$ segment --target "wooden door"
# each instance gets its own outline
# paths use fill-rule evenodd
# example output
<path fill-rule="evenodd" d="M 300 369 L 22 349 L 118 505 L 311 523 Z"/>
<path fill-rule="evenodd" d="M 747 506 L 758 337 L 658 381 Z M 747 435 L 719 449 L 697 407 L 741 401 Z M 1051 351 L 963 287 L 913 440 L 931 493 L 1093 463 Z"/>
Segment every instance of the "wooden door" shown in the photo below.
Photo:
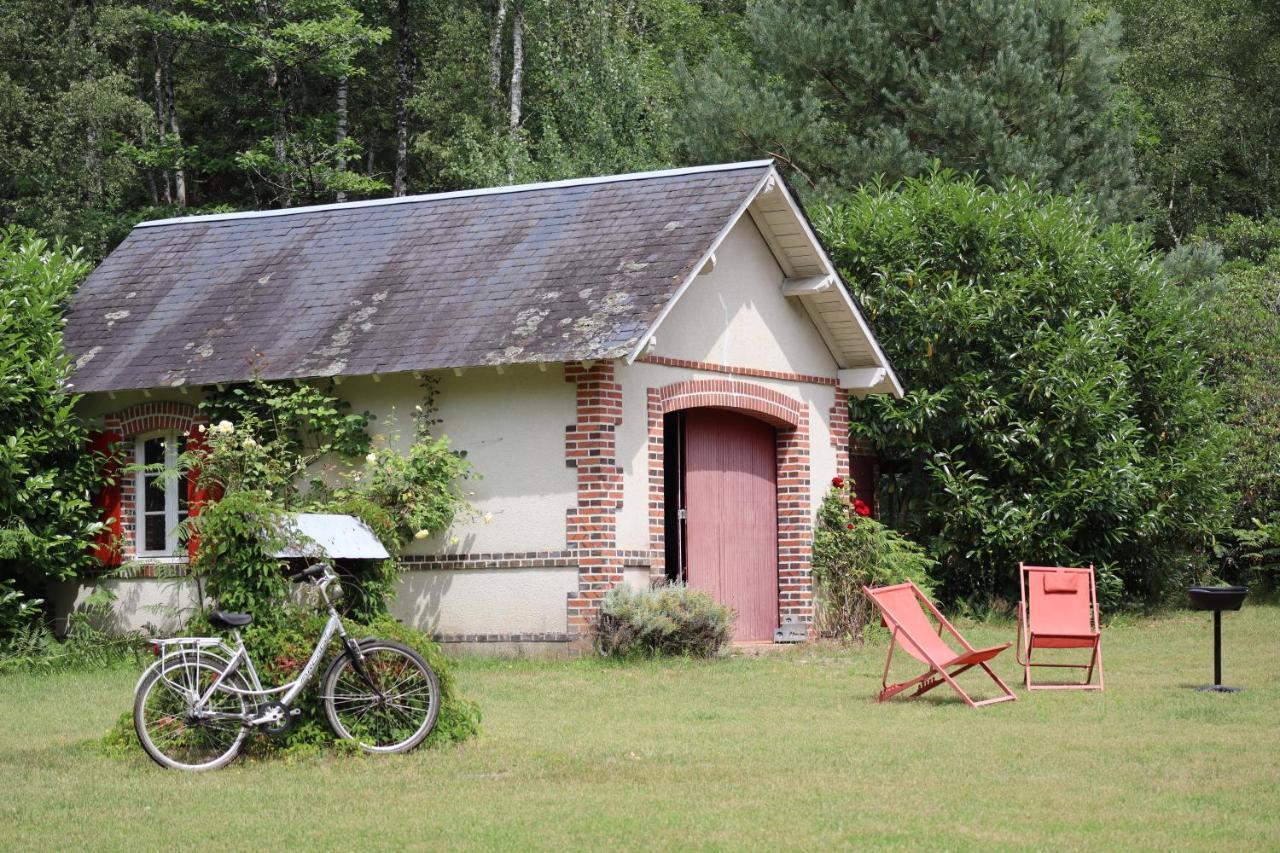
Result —
<path fill-rule="evenodd" d="M 777 549 L 776 435 L 773 426 L 736 412 L 712 409 L 690 409 L 685 414 L 685 486 L 687 579 L 690 587 L 703 590 L 736 610 L 735 639 L 739 641 L 771 640 L 778 624 Z"/>

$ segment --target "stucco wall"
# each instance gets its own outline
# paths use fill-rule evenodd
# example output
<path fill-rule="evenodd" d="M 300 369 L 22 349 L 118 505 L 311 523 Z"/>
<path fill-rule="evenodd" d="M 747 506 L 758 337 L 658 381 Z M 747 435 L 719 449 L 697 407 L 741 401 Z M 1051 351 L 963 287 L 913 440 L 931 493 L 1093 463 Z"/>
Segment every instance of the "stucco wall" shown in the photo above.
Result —
<path fill-rule="evenodd" d="M 59 632 L 64 629 L 66 619 L 70 612 L 82 610 L 88 598 L 98 584 L 116 596 L 108 615 L 94 617 L 100 629 L 118 633 L 141 631 L 151 635 L 162 636 L 179 630 L 188 618 L 198 610 L 197 585 L 183 576 L 166 579 L 139 578 L 135 579 L 105 579 L 92 583 L 64 583 L 55 587 L 50 598 Z"/>
<path fill-rule="evenodd" d="M 657 343 L 651 353 L 666 357 L 752 367 L 764 370 L 808 375 L 835 376 L 838 367 L 806 310 L 798 301 L 781 295 L 784 275 L 750 217 L 743 217 L 716 251 L 717 263 L 713 271 L 695 278 L 657 330 Z"/>
<path fill-rule="evenodd" d="M 569 593 L 577 588 L 577 569 L 572 567 L 545 567 L 524 569 L 480 569 L 413 571 L 402 574 L 391 613 L 406 623 L 437 635 L 499 635 L 564 634 L 567 629 L 565 604 Z"/>
<path fill-rule="evenodd" d="M 565 545 L 565 512 L 577 502 L 575 473 L 564 464 L 565 428 L 575 420 L 575 387 L 564 380 L 563 367 L 550 364 L 544 372 L 533 366 L 508 368 L 500 375 L 495 368 L 471 368 L 458 377 L 452 371 L 439 373 L 437 434 L 448 434 L 455 449 L 464 451 L 480 477 L 465 484 L 478 514 L 492 513 L 489 525 L 478 519 L 458 523 L 451 534 L 413 543 L 405 554 L 526 552 L 564 549 Z M 404 450 L 413 438 L 413 406 L 421 401 L 421 389 L 412 375 L 395 373 L 376 382 L 368 378 L 347 379 L 338 389 L 357 411 L 369 410 L 377 418 L 370 428 L 376 447 L 394 445 Z M 458 545 L 448 545 L 449 535 L 458 537 Z"/>

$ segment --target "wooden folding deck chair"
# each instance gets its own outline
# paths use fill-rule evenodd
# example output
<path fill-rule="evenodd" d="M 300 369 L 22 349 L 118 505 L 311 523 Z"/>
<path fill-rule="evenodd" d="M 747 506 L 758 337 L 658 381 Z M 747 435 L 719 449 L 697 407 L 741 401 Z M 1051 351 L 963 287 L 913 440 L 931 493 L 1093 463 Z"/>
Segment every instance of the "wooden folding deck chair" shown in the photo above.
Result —
<path fill-rule="evenodd" d="M 880 609 L 885 624 L 892 632 L 891 644 L 882 679 L 882 689 L 876 700 L 883 702 L 911 687 L 916 687 L 910 698 L 918 697 L 944 682 L 950 685 L 971 708 L 1016 699 L 1015 695 L 986 663 L 1009 647 L 1008 643 L 984 649 L 974 649 L 943 616 L 914 583 L 908 583 L 876 588 L 863 587 L 863 592 Z M 977 665 L 998 685 L 1003 695 L 976 702 L 956 683 L 955 677 Z M 900 644 L 909 655 L 930 667 L 924 674 L 904 682 L 888 684 L 887 679 L 895 647 Z M 958 653 L 941 637 L 944 627 L 964 649 Z M 937 634 L 926 615 L 926 608 L 937 621 Z"/>
<path fill-rule="evenodd" d="M 1100 618 L 1096 592 L 1094 568 L 1045 567 L 1019 564 L 1021 599 L 1019 612 L 1017 657 L 1024 669 L 1026 689 L 1073 689 L 1104 690 L 1104 677 L 1100 644 Z M 1031 667 L 1087 669 L 1083 683 L 1032 684 Z M 1090 663 L 1052 663 L 1031 661 L 1035 649 L 1076 649 L 1091 649 Z M 1091 683 L 1095 667 L 1098 674 L 1097 684 Z"/>

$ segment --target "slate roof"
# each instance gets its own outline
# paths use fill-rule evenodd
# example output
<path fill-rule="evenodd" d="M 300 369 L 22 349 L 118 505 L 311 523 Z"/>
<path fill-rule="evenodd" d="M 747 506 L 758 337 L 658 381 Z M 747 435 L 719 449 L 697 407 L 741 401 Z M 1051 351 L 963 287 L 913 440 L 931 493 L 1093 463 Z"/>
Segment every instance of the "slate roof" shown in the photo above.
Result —
<path fill-rule="evenodd" d="M 245 214 L 202 216 L 140 224 L 85 281 L 70 307 L 64 341 L 76 364 L 72 386 L 81 393 L 240 381 L 256 374 L 268 379 L 367 374 L 470 366 L 617 358 L 630 353 L 716 239 L 772 169 L 768 160 L 695 169 Z"/>

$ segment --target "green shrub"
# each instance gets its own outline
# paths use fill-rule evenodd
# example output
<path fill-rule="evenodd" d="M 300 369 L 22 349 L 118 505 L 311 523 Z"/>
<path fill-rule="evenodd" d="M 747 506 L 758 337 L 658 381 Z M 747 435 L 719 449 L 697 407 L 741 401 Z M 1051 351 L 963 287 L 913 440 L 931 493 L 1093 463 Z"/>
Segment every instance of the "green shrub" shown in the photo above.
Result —
<path fill-rule="evenodd" d="M 38 620 L 32 620 L 16 631 L 0 649 L 0 672 L 47 672 L 78 669 L 99 669 L 121 666 L 138 666 L 146 658 L 142 635 L 135 633 L 120 634 L 102 630 L 100 620 L 109 613 L 116 597 L 100 586 L 89 597 L 82 607 L 69 615 L 64 638 L 58 640 L 49 626 Z"/>
<path fill-rule="evenodd" d="M 74 250 L 36 238 L 31 232 L 13 228 L 0 230 L 0 642 L 39 621 L 41 600 L 50 581 L 68 580 L 90 565 L 89 543 L 101 525 L 89 498 L 97 482 L 97 460 L 86 451 L 87 433 L 72 409 L 78 398 L 67 387 L 72 367 L 62 344 L 63 308 L 89 267 Z"/>
<path fill-rule="evenodd" d="M 600 654 L 624 657 L 638 655 L 685 655 L 697 657 L 715 656 L 732 638 L 732 625 L 735 615 L 731 608 L 717 603 L 706 593 L 677 584 L 639 591 L 624 583 L 610 590 L 604 598 L 599 616 L 593 628 L 594 642 Z"/>
<path fill-rule="evenodd" d="M 869 187 L 820 217 L 819 228 L 852 290 L 859 299 L 907 390 L 904 400 L 876 394 L 851 403 L 851 433 L 882 455 L 881 506 L 885 521 L 920 543 L 939 561 L 934 574 L 946 600 L 1016 596 L 1018 562 L 1096 566 L 1119 577 L 1128 598 L 1157 599 L 1172 592 L 1190 572 L 1206 565 L 1212 538 L 1226 526 L 1229 498 L 1222 491 L 1224 438 L 1215 394 L 1205 385 L 1208 332 L 1169 285 L 1145 243 L 1125 227 L 1102 227 L 1086 205 L 1014 184 L 1002 192 L 941 172 L 885 190 Z"/>
<path fill-rule="evenodd" d="M 400 642 L 420 652 L 436 673 L 441 691 L 441 704 L 437 724 L 424 743 L 431 746 L 463 741 L 478 734 L 481 716 L 477 705 L 458 696 L 451 663 L 441 652 L 439 645 L 422 632 L 405 626 L 386 616 L 365 623 L 344 619 L 344 625 L 354 640 L 372 637 Z M 300 673 L 325 625 L 327 615 L 295 607 L 284 608 L 281 618 L 265 624 L 255 623 L 240 631 L 265 687 L 285 683 Z M 244 755 L 252 756 L 312 754 L 327 749 L 351 749 L 351 744 L 337 740 L 327 722 L 318 693 L 327 664 L 343 650 L 334 641 L 316 675 L 295 704 L 301 711 L 294 727 L 277 737 L 256 731 L 246 744 Z M 141 750 L 134 731 L 131 712 L 125 712 L 104 738 L 103 744 L 112 752 L 125 753 Z M 214 636 L 218 633 L 198 616 L 183 633 L 188 636 Z"/>
<path fill-rule="evenodd" d="M 870 509 L 853 497 L 847 484 L 837 477 L 819 509 L 813 542 L 812 571 L 817 593 L 816 626 L 821 635 L 847 642 L 863 642 L 865 629 L 874 612 L 862 591 L 864 586 L 880 586 L 913 581 L 927 594 L 932 593 L 934 583 L 929 573 L 936 564 L 920 547 L 870 516 Z"/>

